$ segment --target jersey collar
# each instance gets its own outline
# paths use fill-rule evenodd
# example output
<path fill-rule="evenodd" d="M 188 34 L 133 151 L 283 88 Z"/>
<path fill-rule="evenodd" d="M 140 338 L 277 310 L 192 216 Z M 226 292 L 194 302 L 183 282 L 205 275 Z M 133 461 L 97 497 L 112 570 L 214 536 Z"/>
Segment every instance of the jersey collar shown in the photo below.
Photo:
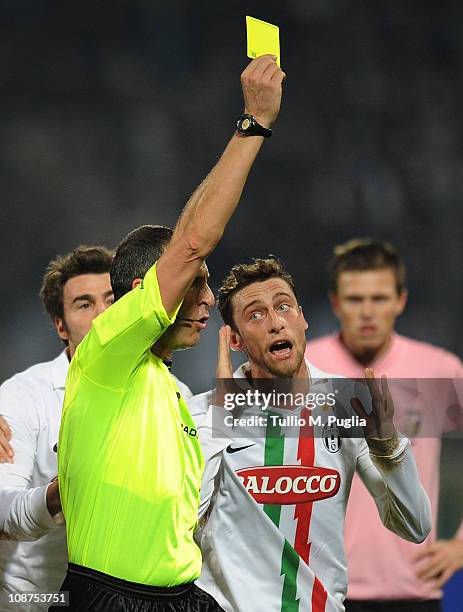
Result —
<path fill-rule="evenodd" d="M 344 378 L 338 374 L 329 373 L 321 370 L 311 363 L 306 358 L 305 361 L 309 375 L 310 379 L 319 379 L 340 378 Z M 233 375 L 234 378 L 246 378 L 246 372 L 250 370 L 250 366 L 249 361 L 245 363 L 240 365 L 235 371 Z"/>
<path fill-rule="evenodd" d="M 352 362 L 363 370 L 368 367 L 374 370 L 380 367 L 384 367 L 384 364 L 389 358 L 395 349 L 397 342 L 398 334 L 394 331 L 392 331 L 389 344 L 385 352 L 381 355 L 373 360 L 372 362 L 365 366 L 358 361 L 353 354 L 352 354 L 344 343 L 342 337 L 342 332 L 340 332 L 334 336 L 336 342 L 341 349 L 351 362 Z"/>
<path fill-rule="evenodd" d="M 53 360 L 52 365 L 52 377 L 53 385 L 54 389 L 64 389 L 66 380 L 67 373 L 69 366 L 69 360 L 65 349 L 58 357 Z"/>

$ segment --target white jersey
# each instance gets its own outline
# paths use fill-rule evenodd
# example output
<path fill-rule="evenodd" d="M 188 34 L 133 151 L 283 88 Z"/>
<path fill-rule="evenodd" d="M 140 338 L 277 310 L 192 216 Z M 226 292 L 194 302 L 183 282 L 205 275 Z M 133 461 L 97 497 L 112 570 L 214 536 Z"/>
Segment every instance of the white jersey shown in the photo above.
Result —
<path fill-rule="evenodd" d="M 0 464 L 0 612 L 23 610 L 48 610 L 49 604 L 27 604 L 8 603 L 8 595 L 27 592 L 46 593 L 58 591 L 64 579 L 68 562 L 65 527 L 60 517 L 51 518 L 46 505 L 46 491 L 50 482 L 57 474 L 57 446 L 66 378 L 69 363 L 65 350 L 53 361 L 35 365 L 5 381 L 0 388 L 0 413 L 8 422 L 13 433 L 11 443 L 15 453 L 13 464 Z M 186 399 L 192 397 L 191 390 L 181 382 L 176 380 L 179 390 Z"/>
<path fill-rule="evenodd" d="M 373 496 L 384 525 L 401 536 L 413 541 L 422 541 L 430 530 L 431 522 L 429 500 L 419 482 L 415 464 L 408 440 L 403 438 L 390 460 L 400 459 L 393 469 L 381 468 L 381 462 L 371 458 L 367 444 L 362 438 L 345 438 L 314 436 L 314 427 L 306 417 L 304 425 L 292 424 L 283 428 L 275 422 L 290 411 L 272 409 L 256 437 L 232 436 L 229 428 L 220 427 L 217 412 L 226 410 L 210 405 L 212 394 L 208 392 L 194 398 L 190 403 L 190 409 L 198 424 L 198 431 L 206 461 L 202 490 L 198 538 L 203 554 L 203 569 L 197 584 L 212 595 L 227 612 L 341 612 L 347 587 L 347 573 L 343 539 L 344 517 L 353 474 L 357 471 Z M 313 391 L 326 391 L 329 376 L 310 366 Z M 251 406 L 242 413 L 248 415 L 263 413 L 259 408 Z M 291 411 L 291 415 L 295 420 L 304 414 L 305 408 Z M 242 366 L 235 375 L 242 378 L 244 370 Z M 275 421 L 269 417 L 277 414 Z"/>
<path fill-rule="evenodd" d="M 11 443 L 15 453 L 14 464 L 0 464 L 0 578 L 0 610 L 18 610 L 18 604 L 8 604 L 5 595 L 26 592 L 57 592 L 64 578 L 67 565 L 66 535 L 64 525 L 57 524 L 49 514 L 45 497 L 48 484 L 57 474 L 57 458 L 56 453 L 68 360 L 65 351 L 52 361 L 35 365 L 4 382 L 0 388 L 0 412 L 8 422 L 13 433 Z M 49 604 L 44 604 L 24 608 L 30 610 L 46 610 Z"/>

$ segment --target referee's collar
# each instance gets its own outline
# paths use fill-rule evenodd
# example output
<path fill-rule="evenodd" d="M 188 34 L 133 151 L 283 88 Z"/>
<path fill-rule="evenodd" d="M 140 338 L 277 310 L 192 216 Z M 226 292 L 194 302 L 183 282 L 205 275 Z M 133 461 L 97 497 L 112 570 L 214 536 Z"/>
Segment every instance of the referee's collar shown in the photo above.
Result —
<path fill-rule="evenodd" d="M 169 371 L 170 371 L 173 363 L 173 360 L 163 360 L 164 365 L 166 366 Z"/>

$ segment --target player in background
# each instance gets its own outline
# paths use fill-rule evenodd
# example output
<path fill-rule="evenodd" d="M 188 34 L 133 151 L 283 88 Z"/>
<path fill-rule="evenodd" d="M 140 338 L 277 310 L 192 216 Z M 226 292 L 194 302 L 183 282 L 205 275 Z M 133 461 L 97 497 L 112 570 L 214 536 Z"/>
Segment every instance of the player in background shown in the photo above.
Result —
<path fill-rule="evenodd" d="M 51 318 L 57 333 L 66 346 L 63 352 L 52 361 L 35 365 L 4 382 L 0 389 L 0 410 L 10 420 L 11 428 L 5 418 L 0 417 L 0 427 L 6 432 L 0 460 L 14 465 L 0 467 L 0 531 L 4 540 L 0 546 L 0 592 L 4 597 L 0 604 L 0 611 L 17 609 L 17 603 L 7 604 L 6 596 L 28 592 L 44 593 L 57 591 L 64 578 L 68 561 L 64 525 L 58 496 L 56 449 L 67 370 L 75 349 L 90 328 L 93 319 L 114 301 L 109 274 L 113 253 L 101 246 L 80 246 L 69 253 L 50 262 L 43 280 L 40 295 L 46 311 Z M 192 397 L 191 391 L 183 382 L 175 380 L 184 399 Z M 47 610 L 49 603 L 30 603 L 28 610 Z"/>
<path fill-rule="evenodd" d="M 8 595 L 31 592 L 44 593 L 57 591 L 65 575 L 67 560 L 65 533 L 59 500 L 58 483 L 53 480 L 57 473 L 57 457 L 56 452 L 66 376 L 70 361 L 77 346 L 89 329 L 93 319 L 112 304 L 113 296 L 109 274 L 113 253 L 101 246 L 82 246 L 50 262 L 44 276 L 40 294 L 44 306 L 66 348 L 53 361 L 37 364 L 5 381 L 0 388 L 0 413 L 6 417 L 5 425 L 11 433 L 11 455 L 7 454 L 8 462 L 0 466 L 0 529 L 2 541 L 0 545 L 0 610 L 18 610 L 18 603 L 8 603 Z M 29 605 L 28 610 L 47 610 L 49 603 Z"/>
<path fill-rule="evenodd" d="M 431 522 L 429 500 L 420 484 L 409 440 L 397 437 L 392 419 L 394 408 L 384 380 L 379 391 L 368 370 L 369 383 L 379 424 L 375 433 L 370 429 L 374 417 L 368 417 L 366 438 L 339 438 L 310 422 L 309 415 L 319 416 L 296 401 L 293 406 L 271 406 L 266 413 L 259 405 L 249 405 L 239 411 L 247 423 L 233 427 L 223 420 L 235 414 L 213 404 L 212 391 L 194 397 L 188 405 L 198 422 L 198 430 L 206 461 L 201 494 L 202 527 L 198 535 L 203 555 L 203 568 L 199 584 L 214 596 L 226 612 L 266 611 L 340 612 L 347 587 L 347 573 L 343 543 L 343 528 L 345 509 L 354 471 L 360 473 L 376 503 L 385 526 L 413 542 L 422 541 L 428 534 Z M 238 379 L 240 389 L 258 389 L 271 379 L 286 381 L 285 393 L 306 390 L 322 399 L 323 410 L 328 409 L 325 400 L 342 378 L 329 380 L 330 375 L 304 361 L 306 321 L 297 300 L 292 278 L 275 259 L 258 259 L 251 264 L 234 266 L 219 290 L 219 308 L 225 324 L 220 333 L 217 379 Z M 232 374 L 228 348 L 244 352 L 249 361 Z M 300 418 L 304 421 L 284 426 L 274 422 L 272 416 Z M 250 429 L 248 420 L 267 414 L 265 423 Z"/>
<path fill-rule="evenodd" d="M 210 596 L 193 584 L 201 569 L 201 553 L 193 538 L 197 517 L 203 462 L 201 449 L 187 405 L 178 393 L 167 368 L 173 351 L 196 346 L 215 300 L 207 284 L 208 274 L 204 261 L 217 245 L 238 203 L 250 169 L 279 111 L 284 75 L 273 56 L 265 55 L 252 61 L 241 76 L 246 112 L 217 164 L 191 197 L 173 231 L 159 226 L 144 226 L 130 233 L 117 248 L 110 274 L 115 304 L 98 318 L 77 350 L 68 375 L 58 451 L 60 490 L 65 518 L 70 565 L 61 590 L 70 592 L 70 609 L 130 610 L 161 610 L 203 611 L 220 609 Z"/>
<path fill-rule="evenodd" d="M 458 357 L 440 348 L 397 334 L 394 329 L 396 319 L 404 310 L 407 299 L 404 264 L 390 244 L 367 239 L 350 241 L 335 248 L 331 268 L 331 306 L 340 323 L 340 332 L 307 342 L 306 357 L 319 368 L 328 368 L 346 377 L 360 377 L 365 367 L 372 367 L 378 375 L 384 374 L 391 378 L 461 379 L 463 375 L 463 365 Z M 463 567 L 463 523 L 452 540 L 435 542 L 438 493 L 440 442 L 438 434 L 428 438 L 416 437 L 412 443 L 421 481 L 431 500 L 433 519 L 433 529 L 427 542 L 423 544 L 418 554 L 415 547 L 381 528 L 373 502 L 358 478 L 354 478 L 351 498 L 347 510 L 345 536 L 349 575 L 349 585 L 346 609 L 354 612 L 366 610 L 403 610 L 406 605 L 407 612 L 440 610 L 441 588 L 454 572 Z M 442 429 L 452 426 L 447 421 L 447 408 L 453 400 L 440 396 L 433 408 L 442 423 Z"/>

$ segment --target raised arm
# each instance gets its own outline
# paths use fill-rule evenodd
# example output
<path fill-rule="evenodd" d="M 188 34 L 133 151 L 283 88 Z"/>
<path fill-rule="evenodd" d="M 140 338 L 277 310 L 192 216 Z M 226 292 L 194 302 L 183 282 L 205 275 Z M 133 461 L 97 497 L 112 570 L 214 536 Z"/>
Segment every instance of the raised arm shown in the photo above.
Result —
<path fill-rule="evenodd" d="M 264 136 L 241 136 L 235 133 L 216 165 L 192 195 L 181 215 L 177 224 L 171 241 L 157 264 L 157 274 L 162 300 L 167 313 L 171 315 L 183 298 L 205 259 L 212 252 L 219 241 L 238 203 L 249 172 L 264 140 Z M 242 73 L 241 78 L 246 113 L 254 116 L 258 123 L 268 129 L 275 120 L 279 112 L 284 74 L 278 66 L 273 56 L 265 55 L 253 60 Z"/>
<path fill-rule="evenodd" d="M 180 217 L 170 241 L 157 263 L 149 269 L 137 287 L 124 296 L 93 321 L 92 329 L 78 346 L 73 362 L 79 365 L 69 371 L 66 395 L 71 402 L 70 389 L 74 388 L 73 383 L 82 371 L 87 378 L 106 388 L 121 389 L 144 355 L 156 342 L 172 322 L 178 307 L 199 271 L 207 255 L 214 249 L 237 205 L 249 171 L 263 141 L 263 136 L 242 136 L 235 134 L 231 139 L 221 158 L 210 173 L 193 194 Z M 284 75 L 272 56 L 263 56 L 251 62 L 242 74 L 242 81 L 246 112 L 253 115 L 263 127 L 268 128 L 278 115 L 281 98 L 281 85 Z"/>

